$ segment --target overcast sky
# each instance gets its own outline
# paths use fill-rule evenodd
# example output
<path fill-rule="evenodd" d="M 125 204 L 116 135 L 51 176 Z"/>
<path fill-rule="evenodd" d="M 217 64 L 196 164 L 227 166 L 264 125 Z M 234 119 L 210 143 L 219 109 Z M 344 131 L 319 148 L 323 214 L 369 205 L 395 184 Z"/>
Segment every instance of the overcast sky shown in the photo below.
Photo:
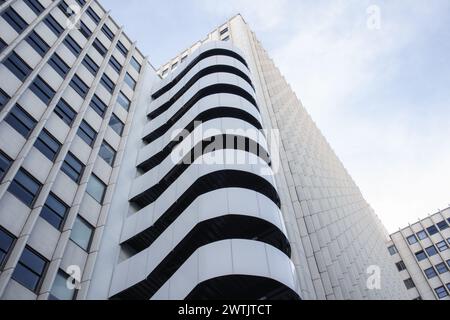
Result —
<path fill-rule="evenodd" d="M 438 210 L 448 207 L 450 200 L 450 0 L 371 1 L 357 0 L 229 0 L 225 1 L 205 0 L 154 1 L 134 0 L 100 0 L 131 38 L 137 41 L 142 52 L 148 55 L 152 64 L 158 67 L 238 12 L 242 14 L 277 64 L 360 188 L 364 196 L 391 232 Z M 381 20 L 377 29 L 376 13 L 378 8 Z"/>

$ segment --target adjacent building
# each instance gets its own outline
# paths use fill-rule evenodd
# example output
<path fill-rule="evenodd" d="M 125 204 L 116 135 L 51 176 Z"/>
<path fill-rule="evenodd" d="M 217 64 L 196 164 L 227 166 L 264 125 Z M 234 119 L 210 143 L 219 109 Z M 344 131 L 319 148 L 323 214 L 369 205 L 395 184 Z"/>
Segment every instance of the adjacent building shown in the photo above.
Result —
<path fill-rule="evenodd" d="M 427 217 L 396 232 L 391 235 L 391 240 L 388 244 L 388 250 L 391 255 L 408 291 L 409 298 L 421 300 L 450 300 L 450 208 L 441 211 Z"/>
<path fill-rule="evenodd" d="M 0 299 L 398 299 L 408 299 L 407 292 L 385 246 L 388 234 L 352 179 L 243 18 L 237 15 L 156 70 L 98 2 L 91 0 L 10 0 L 0 1 Z M 367 285 L 374 266 L 379 271 L 380 286 Z"/>

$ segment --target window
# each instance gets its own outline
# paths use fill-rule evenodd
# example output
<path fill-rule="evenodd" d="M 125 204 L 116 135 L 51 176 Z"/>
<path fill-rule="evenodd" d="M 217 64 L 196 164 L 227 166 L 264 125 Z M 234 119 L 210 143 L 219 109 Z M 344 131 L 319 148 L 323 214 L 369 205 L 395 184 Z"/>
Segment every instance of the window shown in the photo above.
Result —
<path fill-rule="evenodd" d="M 40 15 L 44 10 L 45 9 L 42 5 L 38 0 L 24 0 L 24 1 L 36 15 Z"/>
<path fill-rule="evenodd" d="M 51 65 L 56 72 L 64 79 L 66 76 L 70 69 L 70 67 L 55 53 L 51 58 L 49 61 L 49 65 Z"/>
<path fill-rule="evenodd" d="M 112 57 L 110 58 L 109 63 L 114 70 L 118 73 L 120 73 L 120 72 L 122 68 L 122 66 L 117 60 L 114 56 L 110 56 Z"/>
<path fill-rule="evenodd" d="M 50 48 L 48 44 L 34 31 L 32 31 L 26 39 L 27 43 L 34 48 L 35 51 L 42 57 L 47 53 Z"/>
<path fill-rule="evenodd" d="M 0 38 L 0 53 L 4 51 L 4 50 L 7 46 L 7 44 L 4 40 Z"/>
<path fill-rule="evenodd" d="M 423 230 L 422 230 L 417 233 L 417 237 L 421 240 L 426 239 L 428 237 L 427 233 Z"/>
<path fill-rule="evenodd" d="M 134 90 L 136 86 L 136 82 L 127 72 L 124 79 L 126 83 L 130 86 L 130 88 Z"/>
<path fill-rule="evenodd" d="M 6 172 L 9 168 L 12 162 L 12 160 L 5 154 L 1 151 L 0 152 L 0 183 L 3 178 Z"/>
<path fill-rule="evenodd" d="M 90 146 L 92 147 L 95 141 L 97 134 L 95 130 L 84 120 L 83 120 L 81 124 L 77 133 L 78 136 Z"/>
<path fill-rule="evenodd" d="M 427 230 L 430 236 L 434 235 L 434 234 L 438 233 L 438 230 L 435 225 L 433 225 L 429 227 L 428 226 Z"/>
<path fill-rule="evenodd" d="M 96 76 L 98 72 L 99 68 L 99 67 L 93 60 L 89 55 L 86 55 L 82 62 L 83 65 L 90 71 L 92 75 Z"/>
<path fill-rule="evenodd" d="M 20 34 L 28 25 L 22 17 L 10 6 L 2 13 L 2 16 L 10 25 L 16 32 Z"/>
<path fill-rule="evenodd" d="M 110 28 L 105 24 L 102 27 L 102 31 L 106 36 L 108 39 L 112 41 L 114 37 L 114 35 Z"/>
<path fill-rule="evenodd" d="M 59 37 L 62 33 L 64 29 L 63 28 L 56 20 L 54 17 L 49 14 L 44 20 L 44 22 L 55 35 Z"/>
<path fill-rule="evenodd" d="M 448 223 L 444 220 L 440 222 L 437 225 L 439 229 L 440 230 L 442 231 L 448 228 L 449 228 L 449 227 Z"/>
<path fill-rule="evenodd" d="M 106 186 L 99 178 L 94 175 L 91 175 L 90 179 L 89 179 L 86 191 L 91 197 L 95 199 L 98 203 L 103 204 L 103 202 L 106 190 Z"/>
<path fill-rule="evenodd" d="M 116 151 L 108 144 L 104 141 L 103 142 L 99 151 L 99 156 L 107 163 L 111 166 L 113 166 L 116 154 Z"/>
<path fill-rule="evenodd" d="M 80 26 L 79 30 L 82 35 L 87 39 L 91 38 L 92 32 L 80 19 Z"/>
<path fill-rule="evenodd" d="M 134 56 L 131 60 L 130 63 L 139 73 L 141 70 L 141 64 L 139 64 L 139 63 Z M 184 58 L 186 58 L 185 56 Z"/>
<path fill-rule="evenodd" d="M 121 52 L 124 57 L 126 57 L 128 53 L 128 51 L 126 47 L 125 47 L 121 41 L 118 41 L 117 46 L 118 50 Z"/>
<path fill-rule="evenodd" d="M 231 37 L 227 36 L 223 38 L 222 41 L 227 41 L 231 39 L 229 38 Z"/>
<path fill-rule="evenodd" d="M 187 58 L 187 54 L 185 57 L 184 55 L 181 59 L 180 63 L 183 63 Z"/>
<path fill-rule="evenodd" d="M 59 270 L 54 281 L 50 294 L 50 299 L 53 300 L 73 300 L 75 296 L 76 290 L 70 289 L 68 288 L 67 283 L 69 279 L 69 275 L 64 272 L 61 270 Z"/>
<path fill-rule="evenodd" d="M 84 170 L 84 166 L 73 154 L 69 152 L 63 164 L 62 163 L 61 171 L 63 172 L 70 177 L 73 181 L 77 183 L 80 181 L 82 174 Z"/>
<path fill-rule="evenodd" d="M 432 267 L 429 268 L 425 270 L 424 271 L 424 272 L 428 279 L 431 279 L 437 276 L 437 274 L 434 268 Z"/>
<path fill-rule="evenodd" d="M 228 28 L 224 28 L 224 29 L 220 31 L 220 35 L 223 35 L 228 32 Z"/>
<path fill-rule="evenodd" d="M 124 129 L 124 125 L 119 119 L 116 115 L 113 114 L 111 117 L 109 125 L 120 137 L 122 134 Z"/>
<path fill-rule="evenodd" d="M 98 114 L 103 118 L 107 108 L 106 104 L 96 95 L 94 95 L 90 103 L 90 107 Z"/>
<path fill-rule="evenodd" d="M 443 261 L 442 263 L 441 263 L 437 265 L 436 264 L 436 269 L 439 274 L 442 274 L 448 271 L 449 270 L 447 266 Z"/>
<path fill-rule="evenodd" d="M 0 268 L 3 266 L 6 261 L 7 258 L 9 253 L 12 248 L 14 242 L 14 238 L 11 234 L 0 227 Z"/>
<path fill-rule="evenodd" d="M 407 240 L 410 245 L 412 245 L 416 243 L 417 243 L 417 239 L 415 235 L 412 235 L 408 237 Z"/>
<path fill-rule="evenodd" d="M 16 53 L 12 52 L 4 62 L 4 64 L 19 80 L 24 81 L 32 71 L 31 67 Z"/>
<path fill-rule="evenodd" d="M 54 111 L 56 115 L 64 121 L 67 125 L 71 126 L 75 118 L 76 114 L 76 113 L 69 105 L 65 100 L 61 99 L 60 100 L 56 106 Z"/>
<path fill-rule="evenodd" d="M 9 95 L 5 93 L 1 88 L 0 91 L 0 111 L 2 110 L 4 106 L 8 103 L 10 99 Z"/>
<path fill-rule="evenodd" d="M 39 76 L 37 76 L 37 77 L 34 81 L 30 86 L 30 90 L 38 97 L 39 97 L 41 101 L 48 105 L 53 98 L 55 94 L 55 91 Z"/>
<path fill-rule="evenodd" d="M 396 266 L 399 272 L 407 269 L 406 268 L 406 267 L 403 261 L 399 261 L 401 262 L 396 263 Z"/>
<path fill-rule="evenodd" d="M 415 285 L 412 279 L 410 278 L 406 280 L 404 280 L 405 285 L 408 290 L 414 288 L 415 286 Z"/>
<path fill-rule="evenodd" d="M 436 255 L 438 253 L 435 246 L 433 246 L 435 245 L 431 246 L 425 249 L 429 257 Z"/>
<path fill-rule="evenodd" d="M 424 251 L 420 251 L 416 253 L 415 254 L 418 261 L 423 261 L 421 260 L 427 259 L 427 257 Z"/>
<path fill-rule="evenodd" d="M 81 79 L 78 75 L 74 75 L 73 79 L 71 80 L 70 85 L 82 98 L 85 98 L 87 94 L 89 89 L 88 87 Z"/>
<path fill-rule="evenodd" d="M 448 249 L 448 246 L 445 240 L 443 241 L 442 241 L 436 244 L 437 247 L 440 252 L 442 252 Z"/>
<path fill-rule="evenodd" d="M 47 157 L 50 161 L 54 161 L 61 147 L 61 143 L 55 138 L 45 130 L 42 130 L 39 136 L 34 145 L 37 149 Z"/>
<path fill-rule="evenodd" d="M 131 102 L 130 101 L 121 91 L 118 96 L 117 100 L 119 104 L 120 105 L 127 111 L 129 110 Z"/>
<path fill-rule="evenodd" d="M 5 118 L 5 121 L 25 138 L 27 139 L 37 123 L 37 121 L 23 109 L 20 105 L 16 104 Z"/>
<path fill-rule="evenodd" d="M 442 286 L 440 287 L 435 289 L 435 291 L 437 295 L 440 298 L 438 299 L 442 299 L 448 296 L 448 292 L 446 290 L 444 286 Z"/>
<path fill-rule="evenodd" d="M 8 191 L 25 204 L 31 209 L 37 197 L 42 186 L 39 182 L 23 169 L 20 169 L 16 175 L 9 188 Z"/>
<path fill-rule="evenodd" d="M 112 94 L 114 90 L 115 86 L 115 85 L 111 79 L 105 74 L 103 74 L 100 80 L 101 83 L 107 90 L 109 92 Z"/>
<path fill-rule="evenodd" d="M 393 245 L 389 247 L 388 250 L 391 255 L 393 255 L 397 253 L 398 252 L 395 246 Z"/>
<path fill-rule="evenodd" d="M 40 285 L 48 263 L 45 258 L 44 258 L 33 250 L 30 247 L 26 246 L 12 276 L 12 280 L 13 279 L 21 284 L 25 287 L 34 292 L 38 291 Z"/>
<path fill-rule="evenodd" d="M 107 50 L 103 44 L 97 39 L 95 39 L 92 45 L 100 54 L 100 55 L 104 57 L 106 55 L 107 51 Z"/>
<path fill-rule="evenodd" d="M 42 209 L 40 216 L 55 228 L 58 230 L 61 230 L 64 221 L 69 210 L 68 206 L 64 202 L 58 198 L 54 194 L 50 194 L 46 201 L 45 205 Z"/>
<path fill-rule="evenodd" d="M 450 266 L 450 259 L 446 261 L 446 262 L 449 268 Z"/>
<path fill-rule="evenodd" d="M 69 35 L 68 34 L 64 41 L 64 43 L 69 50 L 77 57 L 80 55 L 82 49 L 81 48 L 79 44 Z"/>
<path fill-rule="evenodd" d="M 87 252 L 89 251 L 94 229 L 91 225 L 79 216 L 78 216 L 74 224 L 70 237 L 71 240 L 80 247 Z"/>
<path fill-rule="evenodd" d="M 164 77 L 168 74 L 168 69 L 164 69 L 162 72 L 161 76 Z"/>
<path fill-rule="evenodd" d="M 172 64 L 171 69 L 171 70 L 175 70 L 177 68 L 178 64 L 178 62 L 176 62 Z"/>
<path fill-rule="evenodd" d="M 86 10 L 87 15 L 90 16 L 93 21 L 97 24 L 99 24 L 100 20 L 101 20 L 97 13 L 90 7 Z"/>
<path fill-rule="evenodd" d="M 65 17 L 70 17 L 75 14 L 71 8 L 69 7 L 65 1 L 61 1 L 58 6 L 61 11 L 67 16 Z"/>

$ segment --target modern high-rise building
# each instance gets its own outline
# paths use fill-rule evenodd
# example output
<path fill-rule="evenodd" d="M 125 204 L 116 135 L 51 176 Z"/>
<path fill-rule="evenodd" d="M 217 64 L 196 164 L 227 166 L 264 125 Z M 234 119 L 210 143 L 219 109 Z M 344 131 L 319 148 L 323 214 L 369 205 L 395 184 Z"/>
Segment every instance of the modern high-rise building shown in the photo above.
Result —
<path fill-rule="evenodd" d="M 431 300 L 450 300 L 450 208 L 447 208 L 406 227 L 392 234 L 388 243 L 388 250 L 393 258 L 396 266 L 407 288 L 410 299 Z"/>
<path fill-rule="evenodd" d="M 9 299 L 408 299 L 406 289 L 386 249 L 387 232 L 298 99 L 241 16 L 235 16 L 159 69 L 155 69 L 96 0 L 8 0 L 0 3 L 0 299 Z"/>

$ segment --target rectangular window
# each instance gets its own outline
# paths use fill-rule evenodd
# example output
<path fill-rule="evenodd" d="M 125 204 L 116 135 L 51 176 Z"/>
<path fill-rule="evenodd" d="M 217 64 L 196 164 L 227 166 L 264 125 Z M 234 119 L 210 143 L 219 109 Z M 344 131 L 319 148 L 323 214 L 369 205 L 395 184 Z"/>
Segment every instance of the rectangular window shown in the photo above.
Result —
<path fill-rule="evenodd" d="M 418 241 L 415 235 L 414 234 L 410 236 L 407 239 L 408 243 L 411 245 L 415 244 Z"/>
<path fill-rule="evenodd" d="M 230 36 L 228 35 L 221 40 L 223 41 L 229 41 L 230 40 Z"/>
<path fill-rule="evenodd" d="M 96 76 L 98 72 L 99 68 L 99 67 L 93 60 L 89 55 L 86 55 L 82 62 L 83 65 L 90 71 L 92 75 Z"/>
<path fill-rule="evenodd" d="M 220 31 L 220 35 L 223 35 L 228 32 L 228 28 L 224 28 L 224 29 Z"/>
<path fill-rule="evenodd" d="M 20 34 L 24 29 L 28 27 L 28 25 L 26 21 L 10 6 L 2 13 L 2 16 L 11 26 L 16 32 Z"/>
<path fill-rule="evenodd" d="M 0 113 L 1 111 L 5 105 L 9 102 L 10 98 L 8 94 L 1 89 L 0 90 Z"/>
<path fill-rule="evenodd" d="M 25 138 L 27 139 L 37 123 L 37 121 L 23 109 L 20 105 L 16 104 L 5 118 L 5 121 Z"/>
<path fill-rule="evenodd" d="M 27 43 L 31 46 L 32 46 L 35 51 L 42 57 L 47 53 L 50 48 L 50 46 L 34 31 L 32 31 L 26 39 Z"/>
<path fill-rule="evenodd" d="M 14 242 L 14 237 L 8 232 L 2 228 L 0 226 L 0 269 L 3 267 L 9 254 Z"/>
<path fill-rule="evenodd" d="M 396 263 L 396 266 L 399 272 L 407 269 L 406 268 L 406 267 L 403 261 L 399 261 L 401 262 Z"/>
<path fill-rule="evenodd" d="M 95 93 L 90 103 L 90 107 L 99 115 L 103 118 L 107 108 L 107 106 Z"/>
<path fill-rule="evenodd" d="M 28 289 L 36 293 L 38 290 L 43 278 L 48 262 L 48 261 L 28 246 L 26 246 L 18 263 L 13 273 L 12 278 L 13 279 Z"/>
<path fill-rule="evenodd" d="M 121 106 L 127 111 L 129 111 L 130 105 L 131 103 L 129 99 L 121 92 L 120 92 L 118 96 L 117 100 L 120 106 Z"/>
<path fill-rule="evenodd" d="M 93 237 L 94 229 L 90 224 L 79 216 L 78 216 L 74 224 L 70 237 L 71 240 L 80 247 L 87 252 L 89 252 L 90 247 L 92 238 Z"/>
<path fill-rule="evenodd" d="M 24 1 L 28 6 L 36 15 L 40 15 L 44 10 L 45 9 L 42 5 L 38 0 L 24 0 Z"/>
<path fill-rule="evenodd" d="M 180 61 L 180 63 L 182 63 L 186 60 L 188 56 L 186 55 L 182 57 Z"/>
<path fill-rule="evenodd" d="M 0 53 L 4 51 L 4 50 L 7 46 L 7 44 L 1 37 L 0 40 Z"/>
<path fill-rule="evenodd" d="M 75 74 L 72 79 L 70 83 L 70 85 L 82 98 L 86 98 L 86 96 L 89 90 L 88 86 L 83 82 L 79 76 Z"/>
<path fill-rule="evenodd" d="M 50 300 L 57 300 L 64 301 L 73 300 L 75 296 L 76 291 L 77 290 L 68 288 L 67 283 L 69 279 L 69 275 L 63 271 L 59 270 L 55 278 L 50 294 Z"/>
<path fill-rule="evenodd" d="M 121 41 L 118 41 L 117 46 L 117 47 L 119 51 L 120 52 L 121 52 L 124 57 L 126 57 L 128 53 L 128 51 L 126 47 L 125 47 Z"/>
<path fill-rule="evenodd" d="M 70 69 L 70 68 L 56 53 L 50 58 L 49 63 L 49 65 L 52 66 L 55 71 L 64 79 L 68 73 Z"/>
<path fill-rule="evenodd" d="M 426 232 L 424 231 L 426 230 L 422 230 L 417 233 L 417 237 L 421 240 L 426 239 L 428 236 Z"/>
<path fill-rule="evenodd" d="M 101 20 L 97 13 L 90 7 L 86 10 L 87 15 L 97 24 L 99 24 L 100 20 Z"/>
<path fill-rule="evenodd" d="M 36 96 L 40 98 L 41 101 L 48 105 L 53 98 L 55 94 L 55 91 L 39 76 L 38 75 L 32 84 L 31 84 L 29 88 Z"/>
<path fill-rule="evenodd" d="M 130 63 L 139 73 L 141 70 L 141 64 L 139 64 L 135 57 L 132 57 L 131 61 L 130 62 Z"/>
<path fill-rule="evenodd" d="M 443 261 L 442 263 L 441 263 L 437 265 L 436 264 L 436 269 L 439 274 L 442 274 L 448 271 L 449 270 L 447 266 Z"/>
<path fill-rule="evenodd" d="M 74 182 L 78 183 L 80 180 L 84 170 L 84 166 L 73 154 L 69 152 L 63 164 L 62 163 L 61 171 L 63 172 L 71 178 Z"/>
<path fill-rule="evenodd" d="M 100 80 L 101 84 L 106 88 L 108 92 L 113 93 L 115 88 L 115 85 L 111 79 L 105 74 L 103 74 Z"/>
<path fill-rule="evenodd" d="M 41 212 L 40 217 L 47 221 L 51 225 L 58 230 L 61 230 L 63 224 L 65 220 L 67 214 L 69 210 L 69 208 L 63 201 L 58 198 L 53 194 L 50 194 L 46 201 L 46 202 Z"/>
<path fill-rule="evenodd" d="M 134 90 L 136 86 L 136 81 L 131 77 L 132 76 L 128 73 L 127 72 L 124 79 L 126 83 L 130 86 L 130 88 Z"/>
<path fill-rule="evenodd" d="M 69 35 L 68 34 L 64 40 L 64 43 L 69 50 L 77 57 L 80 55 L 82 49 L 81 48 L 79 44 Z"/>
<path fill-rule="evenodd" d="M 440 252 L 442 252 L 448 249 L 448 246 L 445 240 L 443 241 L 442 241 L 436 244 L 437 247 Z"/>
<path fill-rule="evenodd" d="M 59 9 L 63 12 L 66 17 L 71 17 L 75 15 L 75 13 L 72 9 L 65 1 L 61 1 L 58 6 Z"/>
<path fill-rule="evenodd" d="M 82 35 L 87 39 L 91 38 L 92 32 L 81 20 L 80 22 L 80 26 L 79 30 Z"/>
<path fill-rule="evenodd" d="M 449 228 L 449 227 L 448 223 L 444 220 L 440 222 L 437 225 L 439 229 L 440 230 L 442 231 L 448 228 Z"/>
<path fill-rule="evenodd" d="M 60 99 L 60 100 L 56 106 L 54 111 L 56 115 L 60 118 L 69 126 L 71 126 L 76 116 L 76 112 L 72 109 L 66 101 L 62 99 Z"/>
<path fill-rule="evenodd" d="M 124 124 L 121 122 L 117 116 L 113 114 L 111 117 L 109 125 L 119 136 L 122 136 L 124 128 Z"/>
<path fill-rule="evenodd" d="M 397 253 L 398 252 L 396 247 L 394 246 L 396 245 L 393 245 L 389 247 L 388 250 L 391 255 L 393 255 Z"/>
<path fill-rule="evenodd" d="M 94 175 L 91 175 L 90 179 L 89 179 L 86 191 L 90 196 L 98 202 L 98 203 L 103 204 L 104 197 L 106 192 L 106 186 L 99 178 Z"/>
<path fill-rule="evenodd" d="M 109 63 L 114 70 L 118 73 L 122 70 L 122 66 L 117 60 L 114 56 L 111 56 L 110 61 L 109 59 Z"/>
<path fill-rule="evenodd" d="M 408 290 L 414 288 L 415 286 L 415 285 L 412 279 L 410 278 L 406 280 L 404 280 L 405 285 Z"/>
<path fill-rule="evenodd" d="M 434 268 L 432 267 L 429 268 L 425 270 L 424 271 L 424 272 L 428 279 L 431 279 L 437 276 L 437 274 Z"/>
<path fill-rule="evenodd" d="M 162 72 L 161 76 L 164 77 L 167 75 L 169 70 L 168 69 L 164 69 Z"/>
<path fill-rule="evenodd" d="M 23 169 L 20 169 L 16 175 L 8 190 L 13 195 L 20 200 L 29 207 L 32 208 L 33 205 L 39 193 L 42 186 L 41 183 L 34 178 L 27 172 Z"/>
<path fill-rule="evenodd" d="M 421 261 L 427 259 L 427 257 L 424 251 L 420 251 L 416 253 L 415 254 L 415 255 L 418 261 Z"/>
<path fill-rule="evenodd" d="M 178 62 L 176 62 L 172 64 L 171 69 L 171 70 L 175 70 L 178 66 Z"/>
<path fill-rule="evenodd" d="M 23 81 L 28 77 L 32 70 L 32 69 L 17 53 L 13 51 L 6 59 L 4 62 L 4 64 L 19 80 Z"/>
<path fill-rule="evenodd" d="M 84 120 L 83 120 L 78 130 L 77 135 L 90 146 L 92 147 L 95 141 L 97 134 L 95 130 Z"/>
<path fill-rule="evenodd" d="M 12 161 L 6 154 L 1 151 L 0 152 L 0 183 L 3 178 L 6 172 L 9 168 L 12 162 Z"/>
<path fill-rule="evenodd" d="M 435 225 L 433 225 L 427 228 L 427 230 L 429 235 L 431 236 L 439 232 L 438 231 L 438 230 Z"/>
<path fill-rule="evenodd" d="M 107 163 L 111 166 L 113 166 L 115 160 L 116 152 L 111 146 L 104 141 L 103 142 L 99 152 L 99 156 Z"/>
<path fill-rule="evenodd" d="M 438 253 L 435 246 L 433 246 L 435 245 L 431 246 L 425 249 L 426 252 L 429 257 L 436 255 Z"/>
<path fill-rule="evenodd" d="M 44 22 L 51 31 L 58 37 L 62 34 L 64 30 L 62 26 L 58 23 L 54 17 L 49 14 L 44 20 Z"/>
<path fill-rule="evenodd" d="M 95 39 L 92 45 L 98 51 L 101 56 L 105 57 L 107 52 L 107 50 L 103 44 L 98 40 L 100 39 Z"/>
<path fill-rule="evenodd" d="M 39 136 L 34 145 L 37 149 L 45 155 L 49 160 L 53 162 L 56 158 L 58 154 L 61 147 L 61 143 L 55 138 L 45 130 L 42 130 Z"/>
<path fill-rule="evenodd" d="M 442 286 L 440 287 L 435 289 L 435 291 L 437 295 L 440 298 L 438 299 L 442 299 L 448 296 L 448 292 L 446 290 L 444 286 Z"/>
<path fill-rule="evenodd" d="M 112 41 L 114 37 L 114 35 L 112 31 L 110 29 L 105 23 L 102 27 L 102 32 L 105 34 L 108 39 Z"/>

